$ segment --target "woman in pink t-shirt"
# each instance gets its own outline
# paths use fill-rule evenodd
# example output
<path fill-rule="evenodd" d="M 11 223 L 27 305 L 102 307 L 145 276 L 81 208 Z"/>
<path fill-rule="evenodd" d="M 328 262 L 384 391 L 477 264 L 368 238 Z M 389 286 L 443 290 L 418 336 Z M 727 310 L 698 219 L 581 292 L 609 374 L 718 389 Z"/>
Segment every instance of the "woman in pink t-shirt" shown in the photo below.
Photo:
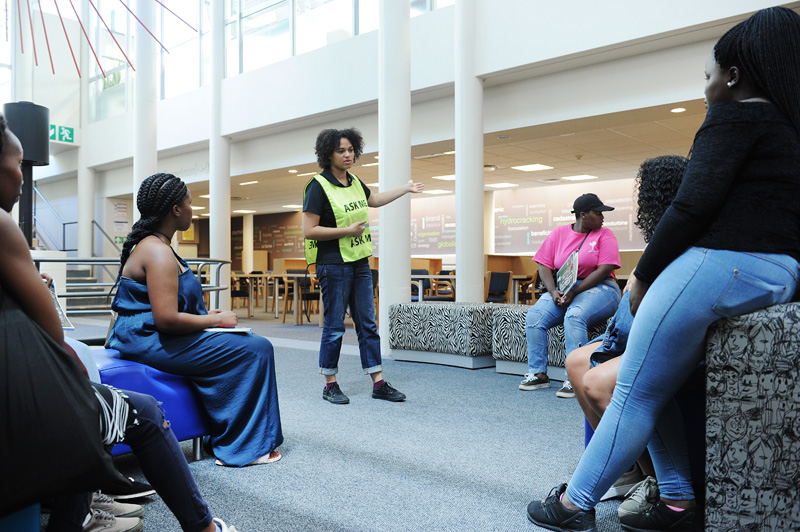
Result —
<path fill-rule="evenodd" d="M 547 291 L 528 312 L 526 318 L 526 332 L 528 355 L 528 371 L 518 388 L 525 391 L 551 387 L 547 373 L 548 351 L 547 330 L 559 324 L 564 323 L 566 353 L 588 342 L 588 327 L 613 315 L 619 303 L 621 296 L 613 271 L 621 265 L 617 240 L 612 231 L 603 227 L 603 212 L 613 210 L 610 206 L 604 205 L 597 195 L 589 193 L 581 196 L 575 200 L 572 211 L 576 217 L 575 223 L 557 227 L 546 239 L 536 254 L 535 259 L 539 264 L 539 275 Z M 561 268 L 576 250 L 578 251 L 578 281 L 564 292 L 559 290 L 552 270 Z M 567 380 L 557 394 L 561 397 L 575 397 L 570 384 Z"/>

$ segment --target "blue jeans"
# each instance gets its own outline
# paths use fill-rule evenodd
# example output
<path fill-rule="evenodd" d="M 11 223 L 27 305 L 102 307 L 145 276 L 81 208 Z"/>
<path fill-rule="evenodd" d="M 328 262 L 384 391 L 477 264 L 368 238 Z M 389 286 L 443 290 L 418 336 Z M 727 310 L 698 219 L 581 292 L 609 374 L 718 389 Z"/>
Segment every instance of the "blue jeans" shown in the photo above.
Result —
<path fill-rule="evenodd" d="M 367 374 L 382 372 L 379 334 L 375 321 L 372 276 L 368 261 L 364 260 L 353 263 L 335 264 L 318 264 L 316 273 L 321 286 L 324 311 L 324 320 L 319 359 L 320 370 L 323 375 L 334 375 L 338 373 L 338 364 L 343 336 L 345 331 L 344 318 L 346 309 L 349 305 L 358 338 L 362 366 Z"/>
<path fill-rule="evenodd" d="M 789 302 L 794 292 L 800 271 L 797 261 L 786 255 L 748 253 L 697 248 L 690 248 L 668 266 L 650 287 L 639 308 L 631 329 L 626 350 L 622 357 L 617 382 L 612 399 L 567 488 L 568 498 L 579 507 L 587 510 L 594 507 L 600 498 L 647 446 L 653 460 L 662 497 L 688 501 L 694 498 L 682 420 L 673 396 L 704 357 L 706 330 L 716 320 L 752 312 L 774 304 Z"/>
<path fill-rule="evenodd" d="M 548 353 L 548 345 L 547 330 L 563 322 L 564 326 L 566 354 L 588 342 L 588 327 L 595 323 L 612 315 L 618 306 L 621 297 L 619 288 L 614 280 L 606 280 L 576 296 L 568 306 L 557 306 L 549 293 L 544 294 L 528 312 L 526 316 L 526 332 L 528 355 L 528 374 L 547 373 Z"/>
<path fill-rule="evenodd" d="M 181 448 L 156 400 L 151 396 L 130 391 L 123 391 L 131 408 L 123 442 L 131 447 L 146 478 L 178 520 L 184 532 L 200 532 L 212 522 L 212 516 L 196 485 Z M 88 512 L 92 494 L 79 494 L 60 498 L 54 502 L 53 510 L 46 532 L 81 532 L 83 519 Z"/>

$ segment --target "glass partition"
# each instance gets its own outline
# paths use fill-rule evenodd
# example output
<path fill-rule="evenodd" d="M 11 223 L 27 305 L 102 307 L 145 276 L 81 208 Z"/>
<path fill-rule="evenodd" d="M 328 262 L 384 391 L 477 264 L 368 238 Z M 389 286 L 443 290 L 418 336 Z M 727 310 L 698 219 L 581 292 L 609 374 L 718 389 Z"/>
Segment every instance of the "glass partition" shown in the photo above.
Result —
<path fill-rule="evenodd" d="M 354 32 L 354 9 L 353 0 L 295 0 L 295 53 L 299 54 L 320 48 L 324 46 L 338 42 L 353 36 Z"/>

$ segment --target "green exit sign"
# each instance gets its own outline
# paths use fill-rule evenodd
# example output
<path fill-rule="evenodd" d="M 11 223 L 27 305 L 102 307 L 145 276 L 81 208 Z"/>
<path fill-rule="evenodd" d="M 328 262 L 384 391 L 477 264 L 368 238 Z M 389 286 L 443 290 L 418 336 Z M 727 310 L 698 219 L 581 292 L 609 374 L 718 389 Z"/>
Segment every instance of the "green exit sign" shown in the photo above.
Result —
<path fill-rule="evenodd" d="M 49 138 L 52 140 L 70 143 L 74 143 L 74 128 L 62 126 L 51 124 L 49 129 L 50 134 Z"/>

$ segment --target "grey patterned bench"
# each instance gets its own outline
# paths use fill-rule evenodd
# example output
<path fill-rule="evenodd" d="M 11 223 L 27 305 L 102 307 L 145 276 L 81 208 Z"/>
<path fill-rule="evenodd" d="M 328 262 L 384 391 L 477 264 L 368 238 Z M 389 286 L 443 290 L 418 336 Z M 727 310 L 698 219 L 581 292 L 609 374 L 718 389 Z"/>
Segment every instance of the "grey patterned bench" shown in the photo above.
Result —
<path fill-rule="evenodd" d="M 493 367 L 495 362 L 491 354 L 492 344 L 492 311 L 497 305 L 481 303 L 422 302 L 395 304 L 390 306 L 389 312 L 390 326 L 389 344 L 392 349 L 392 358 L 396 360 L 433 363 L 475 369 Z"/>
<path fill-rule="evenodd" d="M 527 345 L 525 329 L 525 321 L 526 315 L 531 306 L 527 305 L 497 305 L 493 315 L 492 355 L 496 360 L 496 372 L 501 373 L 524 375 L 528 371 L 527 360 Z M 563 325 L 559 325 L 548 330 L 548 375 L 552 378 L 558 380 L 566 380 L 566 373 L 564 366 L 566 357 Z M 607 320 L 603 320 L 589 328 L 589 339 L 591 340 L 603 334 L 607 325 Z"/>
<path fill-rule="evenodd" d="M 716 322 L 710 329 L 707 337 L 706 404 L 706 497 L 705 524 L 707 530 L 800 530 L 800 429 L 800 355 L 800 303 L 773 306 L 750 314 Z"/>

